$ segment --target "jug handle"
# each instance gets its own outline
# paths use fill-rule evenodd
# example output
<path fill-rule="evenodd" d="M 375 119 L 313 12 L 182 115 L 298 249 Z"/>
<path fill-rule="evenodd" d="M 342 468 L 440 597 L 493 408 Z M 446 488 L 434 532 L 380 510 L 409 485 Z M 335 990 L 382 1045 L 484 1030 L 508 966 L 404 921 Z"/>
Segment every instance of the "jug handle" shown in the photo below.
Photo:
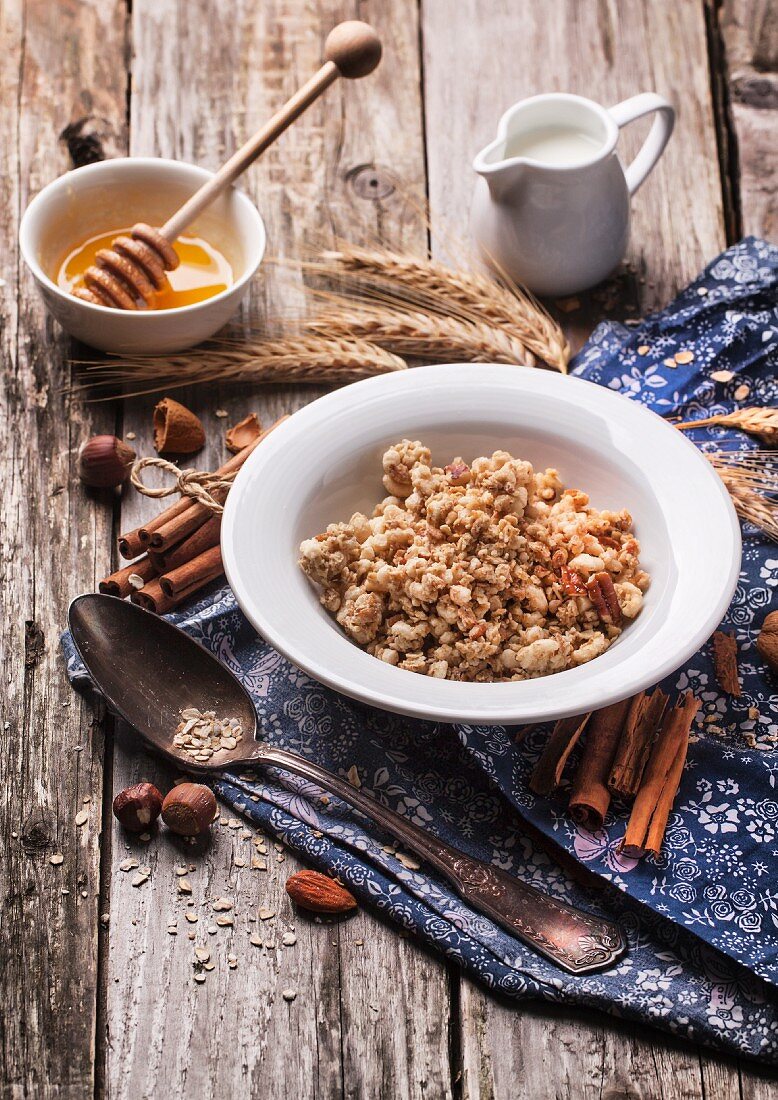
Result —
<path fill-rule="evenodd" d="M 657 112 L 657 116 L 643 145 L 631 163 L 625 170 L 626 181 L 630 195 L 634 194 L 651 172 L 662 153 L 673 131 L 675 119 L 675 111 L 672 105 L 663 97 L 655 93 L 642 93 L 628 99 L 610 108 L 609 113 L 619 128 L 652 112 Z"/>

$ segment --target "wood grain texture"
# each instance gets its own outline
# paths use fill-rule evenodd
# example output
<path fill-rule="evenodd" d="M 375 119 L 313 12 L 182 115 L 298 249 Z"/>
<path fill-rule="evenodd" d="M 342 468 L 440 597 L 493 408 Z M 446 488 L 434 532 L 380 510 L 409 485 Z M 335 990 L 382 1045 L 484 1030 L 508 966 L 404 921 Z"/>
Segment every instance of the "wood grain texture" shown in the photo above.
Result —
<path fill-rule="evenodd" d="M 778 125 L 778 2 L 774 0 L 725 0 L 717 14 L 723 43 L 731 118 L 730 123 L 736 147 L 737 188 L 741 229 L 744 234 L 757 234 L 774 241 L 778 238 L 778 197 L 776 193 L 776 177 L 778 173 L 778 143 L 775 138 Z"/>
<path fill-rule="evenodd" d="M 9 0 L 0 7 L 0 189 L 0 308 L 2 315 L 0 386 L 0 523 L 3 598 L 0 604 L 3 687 L 0 696 L 0 1087 L 3 1097 L 90 1097 L 93 1091 L 103 739 L 101 730 L 65 683 L 58 642 L 70 596 L 95 586 L 96 572 L 111 543 L 112 497 L 86 495 L 75 473 L 76 448 L 93 431 L 113 431 L 113 409 L 87 410 L 66 397 L 68 343 L 45 313 L 30 276 L 17 254 L 18 218 L 33 194 L 69 167 L 67 150 L 59 135 L 69 122 L 98 113 L 117 144 L 124 140 L 125 51 L 125 5 L 117 0 L 50 5 L 40 0 Z M 88 797 L 88 822 L 79 828 L 73 820 Z M 53 866 L 48 858 L 61 851 L 65 862 Z"/>
<path fill-rule="evenodd" d="M 209 848 L 188 853 L 198 923 L 188 926 L 176 893 L 174 868 L 185 853 L 157 836 L 144 846 L 114 833 L 107 1018 L 104 1045 L 108 1091 L 112 1097 L 179 1095 L 176 1084 L 185 1079 L 188 1095 L 336 1096 L 448 1096 L 448 978 L 442 965 L 367 913 L 336 925 L 294 915 L 282 886 L 300 865 L 288 852 L 281 864 L 271 844 L 267 872 L 236 866 L 236 853 L 253 846 L 232 829 L 219 827 Z M 422 120 L 415 3 L 399 0 L 390 12 L 367 11 L 385 40 L 385 62 L 372 77 L 336 85 L 264 155 L 241 181 L 266 220 L 271 256 L 294 256 L 336 233 L 382 235 L 423 249 L 426 237 L 422 219 L 400 199 L 398 185 L 423 192 Z M 179 157 L 215 168 L 319 66 L 323 40 L 334 22 L 356 15 L 349 3 L 298 4 L 293 2 L 134 0 L 134 56 L 131 109 L 131 152 Z M 182 391 L 176 395 L 203 418 L 209 445 L 194 461 L 211 469 L 224 460 L 224 428 L 254 410 L 265 423 L 317 396 L 321 388 L 280 386 L 254 391 L 248 387 Z M 266 266 L 245 315 L 257 323 L 299 303 L 299 277 Z M 114 789 L 148 776 L 166 788 L 172 778 L 159 765 L 124 742 L 114 757 Z M 151 453 L 150 413 L 153 399 L 126 403 L 124 429 L 135 431 L 138 454 Z M 235 928 L 206 933 L 206 899 L 223 894 L 235 901 Z M 132 888 L 131 873 L 118 870 L 127 842 L 153 870 L 149 883 Z M 279 913 L 275 920 L 260 923 L 263 943 L 277 930 L 275 948 L 256 948 L 249 941 L 258 904 Z M 147 500 L 128 496 L 122 507 L 122 528 L 132 527 L 156 507 Z M 193 945 L 209 946 L 216 966 L 201 986 L 194 983 Z M 296 946 L 282 948 L 279 937 L 295 923 Z M 401 1038 L 396 1024 L 406 1013 L 406 1003 L 415 1007 Z M 178 913 L 177 936 L 167 933 L 167 918 Z M 230 951 L 239 959 L 234 971 L 225 962 Z M 380 1011 L 367 1007 L 380 990 Z M 291 988 L 297 995 L 288 1003 L 281 994 Z M 396 72 L 407 74 L 398 90 Z"/>

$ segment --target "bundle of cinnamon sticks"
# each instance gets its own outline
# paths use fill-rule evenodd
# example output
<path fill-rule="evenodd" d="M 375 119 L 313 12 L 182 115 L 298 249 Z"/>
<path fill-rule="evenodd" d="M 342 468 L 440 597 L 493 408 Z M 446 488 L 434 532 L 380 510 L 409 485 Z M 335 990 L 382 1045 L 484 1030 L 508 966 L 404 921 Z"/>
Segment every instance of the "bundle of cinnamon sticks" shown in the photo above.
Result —
<path fill-rule="evenodd" d="M 612 798 L 632 801 L 632 806 L 622 849 L 629 856 L 658 855 L 685 763 L 691 726 L 700 704 L 688 691 L 669 708 L 668 697 L 658 688 L 650 694 L 645 692 L 597 711 L 564 719 L 557 722 L 530 778 L 530 789 L 542 796 L 549 796 L 559 787 L 568 758 L 581 735 L 585 733 L 585 743 L 573 781 L 569 804 L 570 816 L 589 831 L 594 832 L 601 828 Z"/>
<path fill-rule="evenodd" d="M 148 610 L 161 614 L 172 610 L 207 584 L 223 574 L 220 540 L 221 517 L 206 506 L 183 495 L 176 503 L 136 529 L 120 536 L 118 545 L 120 555 L 131 563 L 102 580 L 99 585 L 99 592 L 123 598 L 130 596 L 131 600 Z M 287 417 L 282 417 L 216 471 L 218 475 L 226 476 L 237 472 L 258 444 Z M 214 493 L 215 498 L 222 504 L 229 489 L 222 489 Z"/>

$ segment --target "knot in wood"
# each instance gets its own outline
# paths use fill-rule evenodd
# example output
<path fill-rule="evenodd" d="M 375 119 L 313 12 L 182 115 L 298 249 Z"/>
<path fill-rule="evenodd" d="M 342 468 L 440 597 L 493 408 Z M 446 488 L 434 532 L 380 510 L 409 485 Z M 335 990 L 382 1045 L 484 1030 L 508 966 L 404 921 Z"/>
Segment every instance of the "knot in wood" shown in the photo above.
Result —
<path fill-rule="evenodd" d="M 347 180 L 358 198 L 375 201 L 379 201 L 388 197 L 395 191 L 395 184 L 388 169 L 371 164 L 364 164 L 351 169 L 347 174 Z"/>

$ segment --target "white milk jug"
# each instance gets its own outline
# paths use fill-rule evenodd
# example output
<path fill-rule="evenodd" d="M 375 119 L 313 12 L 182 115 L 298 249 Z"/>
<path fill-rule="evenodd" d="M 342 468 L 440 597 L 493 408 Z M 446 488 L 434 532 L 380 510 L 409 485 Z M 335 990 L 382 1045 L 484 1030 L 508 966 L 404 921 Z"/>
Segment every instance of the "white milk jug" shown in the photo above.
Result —
<path fill-rule="evenodd" d="M 647 177 L 661 155 L 674 127 L 674 108 L 662 97 L 653 93 L 639 94 L 609 109 L 585 98 L 562 93 L 541 95 L 521 101 L 506 112 L 499 123 L 497 138 L 476 156 L 473 167 L 478 174 L 472 208 L 471 229 L 485 259 L 539 295 L 564 296 L 586 289 L 609 275 L 624 256 L 628 239 L 630 198 Z M 620 127 L 651 112 L 658 113 L 644 144 L 631 164 L 624 169 L 616 151 Z"/>

